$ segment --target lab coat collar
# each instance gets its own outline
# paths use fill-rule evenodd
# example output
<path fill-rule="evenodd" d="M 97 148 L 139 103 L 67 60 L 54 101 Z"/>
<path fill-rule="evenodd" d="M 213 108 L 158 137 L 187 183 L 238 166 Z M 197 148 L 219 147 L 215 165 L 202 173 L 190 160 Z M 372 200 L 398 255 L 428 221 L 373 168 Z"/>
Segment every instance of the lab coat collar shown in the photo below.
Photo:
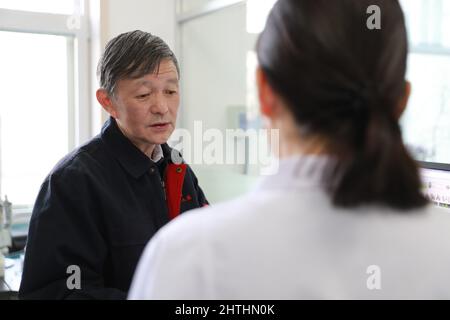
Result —
<path fill-rule="evenodd" d="M 265 189 L 285 189 L 309 187 L 323 187 L 326 185 L 325 178 L 326 171 L 336 162 L 331 156 L 325 155 L 297 155 L 286 158 L 279 159 L 278 165 L 278 169 L 274 174 L 266 176 L 260 180 L 255 189 L 257 191 Z"/>

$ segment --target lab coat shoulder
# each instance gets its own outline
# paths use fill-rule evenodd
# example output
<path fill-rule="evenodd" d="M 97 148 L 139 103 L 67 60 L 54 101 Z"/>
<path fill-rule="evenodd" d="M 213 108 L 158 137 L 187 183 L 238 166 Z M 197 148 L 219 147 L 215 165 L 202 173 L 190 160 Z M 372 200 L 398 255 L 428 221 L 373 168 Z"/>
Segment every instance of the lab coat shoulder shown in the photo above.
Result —
<path fill-rule="evenodd" d="M 229 231 L 229 225 L 237 215 L 242 213 L 242 201 L 249 201 L 242 198 L 229 202 L 190 211 L 174 220 L 161 229 L 147 245 L 137 267 L 128 298 L 132 300 L 147 299 L 209 299 L 214 296 L 210 285 L 214 278 L 213 253 L 215 246 L 220 246 L 220 240 L 224 238 L 222 234 Z M 183 283 L 182 287 L 177 285 Z"/>

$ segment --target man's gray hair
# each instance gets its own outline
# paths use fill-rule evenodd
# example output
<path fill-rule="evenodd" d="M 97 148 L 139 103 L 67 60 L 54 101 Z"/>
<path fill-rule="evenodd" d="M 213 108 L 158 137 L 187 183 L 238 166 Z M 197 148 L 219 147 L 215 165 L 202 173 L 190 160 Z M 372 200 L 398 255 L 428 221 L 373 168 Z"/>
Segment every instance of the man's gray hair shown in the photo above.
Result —
<path fill-rule="evenodd" d="M 180 72 L 178 62 L 174 54 L 167 44 L 160 38 L 149 33 L 138 30 L 130 32 L 124 33 L 114 38 L 107 43 L 105 51 L 100 60 L 96 71 L 100 81 L 100 86 L 104 89 L 111 95 L 113 95 L 118 80 L 126 78 L 136 79 L 150 73 L 157 72 L 160 64 L 162 60 L 169 59 L 174 63 L 179 76 Z"/>

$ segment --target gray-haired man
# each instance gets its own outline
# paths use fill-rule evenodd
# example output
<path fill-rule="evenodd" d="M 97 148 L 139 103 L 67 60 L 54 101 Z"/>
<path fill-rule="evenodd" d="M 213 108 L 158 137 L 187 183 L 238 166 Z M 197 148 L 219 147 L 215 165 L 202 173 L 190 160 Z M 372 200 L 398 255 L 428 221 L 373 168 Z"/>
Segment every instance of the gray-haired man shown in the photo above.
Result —
<path fill-rule="evenodd" d="M 171 161 L 172 150 L 166 143 L 174 129 L 179 105 L 179 70 L 178 63 L 173 53 L 161 39 L 146 32 L 134 31 L 120 35 L 109 42 L 98 68 L 101 87 L 97 92 L 97 100 L 110 115 L 100 134 L 62 159 L 44 181 L 35 204 L 29 230 L 23 276 L 19 296 L 25 299 L 55 299 L 74 298 L 125 299 L 136 265 L 145 245 L 158 229 L 182 212 L 208 204 L 193 172 L 186 164 Z"/>

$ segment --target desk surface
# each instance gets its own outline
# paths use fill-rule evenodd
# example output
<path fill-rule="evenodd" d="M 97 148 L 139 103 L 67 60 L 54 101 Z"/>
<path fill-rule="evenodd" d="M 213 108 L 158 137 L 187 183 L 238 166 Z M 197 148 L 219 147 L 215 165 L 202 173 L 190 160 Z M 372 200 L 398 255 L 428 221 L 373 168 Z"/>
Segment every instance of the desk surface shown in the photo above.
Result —
<path fill-rule="evenodd" d="M 0 299 L 13 299 L 17 297 L 17 292 L 19 291 L 22 273 L 22 262 L 19 254 L 12 256 L 12 258 L 5 258 L 5 273 L 4 277 L 0 278 Z"/>

